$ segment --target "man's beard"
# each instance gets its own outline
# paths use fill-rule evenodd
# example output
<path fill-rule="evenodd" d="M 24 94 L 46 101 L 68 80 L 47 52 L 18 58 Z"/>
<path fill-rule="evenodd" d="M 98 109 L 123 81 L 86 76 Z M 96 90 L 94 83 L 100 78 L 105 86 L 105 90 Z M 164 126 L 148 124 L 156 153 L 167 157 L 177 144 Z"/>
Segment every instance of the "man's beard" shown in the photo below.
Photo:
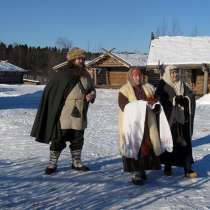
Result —
<path fill-rule="evenodd" d="M 85 68 L 85 64 L 73 64 L 73 66 L 75 69 L 84 70 Z"/>
<path fill-rule="evenodd" d="M 75 64 L 75 66 L 81 69 L 84 69 L 85 68 L 85 64 L 84 63 L 82 64 Z"/>
<path fill-rule="evenodd" d="M 85 76 L 86 74 L 85 65 L 83 64 L 73 64 L 74 74 L 80 76 Z"/>

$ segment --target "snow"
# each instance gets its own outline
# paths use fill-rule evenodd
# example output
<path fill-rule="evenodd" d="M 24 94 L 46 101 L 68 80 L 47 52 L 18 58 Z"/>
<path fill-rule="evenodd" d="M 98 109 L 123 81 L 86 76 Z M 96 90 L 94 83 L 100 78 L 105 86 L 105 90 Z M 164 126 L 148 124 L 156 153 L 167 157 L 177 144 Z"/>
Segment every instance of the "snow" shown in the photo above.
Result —
<path fill-rule="evenodd" d="M 27 72 L 27 70 L 25 70 L 8 62 L 6 61 L 0 61 L 0 73 L 1 71 L 4 72 Z"/>
<path fill-rule="evenodd" d="M 103 54 L 99 56 L 91 61 L 90 61 L 85 65 L 90 66 L 93 64 L 104 58 L 104 57 L 108 55 L 109 56 L 111 55 L 121 59 L 122 60 L 131 66 L 135 66 L 146 67 L 147 61 L 147 57 L 149 56 L 145 54 L 129 53 L 115 53 L 111 52 L 110 55 L 105 53 L 106 54 Z"/>
<path fill-rule="evenodd" d="M 188 179 L 183 177 L 183 170 L 180 168 L 174 168 L 172 177 L 164 177 L 162 171 L 147 171 L 148 179 L 144 186 L 136 186 L 131 183 L 129 174 L 122 171 L 122 167 L 121 158 L 118 151 L 118 125 L 117 118 L 118 114 L 117 99 L 118 90 L 112 90 L 98 89 L 96 102 L 90 106 L 88 117 L 89 121 L 88 128 L 85 133 L 85 143 L 83 151 L 83 157 L 84 163 L 90 167 L 92 171 L 81 173 L 74 171 L 70 168 L 71 160 L 68 147 L 63 151 L 59 161 L 58 170 L 56 174 L 49 176 L 43 174 L 44 170 L 48 163 L 49 145 L 42 144 L 34 141 L 29 135 L 44 86 L 22 85 L 4 85 L 0 84 L 0 91 L 0 205 L 0 209 L 24 210 L 35 209 L 113 209 L 142 209 L 149 210 L 154 209 L 167 210 L 184 209 L 188 210 L 197 209 L 201 210 L 210 209 L 210 122 L 209 114 L 210 110 L 210 98 L 209 94 L 197 100 L 201 104 L 196 108 L 195 125 L 193 139 L 193 152 L 195 160 L 194 169 L 199 173 L 199 177 L 195 179 Z"/>
<path fill-rule="evenodd" d="M 139 54 L 129 53 L 131 54 L 127 53 L 129 54 L 121 53 L 111 53 L 114 55 L 120 58 L 129 64 L 131 65 L 129 66 L 138 66 L 145 67 L 147 63 L 147 59 L 148 55 L 143 54 Z"/>
<path fill-rule="evenodd" d="M 207 94 L 203 96 L 196 101 L 196 105 L 198 106 L 203 105 L 210 105 L 210 94 Z"/>
<path fill-rule="evenodd" d="M 147 65 L 158 65 L 158 63 L 167 65 L 172 64 L 202 64 L 204 63 L 209 64 L 210 60 L 210 37 L 198 37 L 172 36 L 161 36 L 152 40 L 151 39 L 151 44 L 149 53 L 148 58 Z"/>

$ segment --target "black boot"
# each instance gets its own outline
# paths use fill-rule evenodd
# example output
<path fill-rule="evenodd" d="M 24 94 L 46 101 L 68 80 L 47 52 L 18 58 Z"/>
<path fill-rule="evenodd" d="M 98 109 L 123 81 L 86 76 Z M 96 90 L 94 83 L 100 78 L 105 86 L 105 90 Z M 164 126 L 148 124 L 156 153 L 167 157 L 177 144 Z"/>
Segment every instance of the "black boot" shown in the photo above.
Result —
<path fill-rule="evenodd" d="M 185 177 L 190 178 L 197 178 L 198 176 L 197 172 L 196 172 L 192 170 L 185 172 Z"/>
<path fill-rule="evenodd" d="M 188 161 L 186 161 L 184 169 L 185 177 L 190 178 L 197 178 L 198 176 L 197 172 L 196 172 L 193 170 L 192 169 L 191 163 Z"/>
<path fill-rule="evenodd" d="M 147 180 L 147 176 L 145 171 L 144 170 L 141 174 L 141 178 L 144 180 Z"/>
<path fill-rule="evenodd" d="M 53 166 L 51 169 L 51 166 L 48 166 L 45 170 L 45 174 L 47 175 L 51 175 L 51 174 L 56 172 L 57 170 L 57 166 Z"/>
<path fill-rule="evenodd" d="M 141 174 L 137 172 L 138 173 L 135 173 L 132 177 L 132 183 L 135 185 L 143 185 L 144 183 L 143 179 Z"/>
<path fill-rule="evenodd" d="M 167 176 L 172 176 L 172 167 L 173 166 L 169 165 L 166 164 L 164 168 L 164 175 Z"/>
<path fill-rule="evenodd" d="M 79 171 L 88 171 L 90 170 L 89 167 L 86 166 L 82 164 L 81 159 L 81 150 L 71 150 L 72 158 L 72 169 Z"/>
<path fill-rule="evenodd" d="M 50 159 L 49 164 L 45 170 L 45 174 L 48 175 L 49 175 L 56 172 L 57 170 L 57 165 L 58 159 L 60 155 L 60 151 L 56 151 L 50 150 Z"/>

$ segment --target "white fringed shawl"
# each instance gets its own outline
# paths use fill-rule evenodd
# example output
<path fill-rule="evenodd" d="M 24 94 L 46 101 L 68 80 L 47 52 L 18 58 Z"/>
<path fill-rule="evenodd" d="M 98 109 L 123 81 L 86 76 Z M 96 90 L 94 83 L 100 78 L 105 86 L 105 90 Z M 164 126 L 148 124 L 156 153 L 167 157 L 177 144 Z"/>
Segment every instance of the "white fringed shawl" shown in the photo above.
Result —
<path fill-rule="evenodd" d="M 138 158 L 138 156 L 141 144 L 143 139 L 144 133 L 145 121 L 148 104 L 146 101 L 138 100 L 139 101 L 134 101 L 129 103 L 125 106 L 124 113 L 123 129 L 124 131 L 124 143 L 122 146 L 123 155 L 129 158 L 139 159 Z M 160 128 L 160 132 L 159 136 L 157 132 L 158 132 L 155 118 L 148 119 L 149 123 L 154 125 L 152 126 L 153 130 L 151 130 L 149 125 L 149 132 L 153 131 L 153 135 L 150 133 L 151 144 L 152 142 L 154 152 L 157 156 L 161 154 L 161 153 L 165 151 L 172 152 L 173 146 L 172 136 L 171 133 L 169 125 L 164 112 L 162 108 L 161 107 L 160 120 L 160 125 L 159 130 Z M 154 137 L 152 138 L 151 138 L 152 135 Z"/>

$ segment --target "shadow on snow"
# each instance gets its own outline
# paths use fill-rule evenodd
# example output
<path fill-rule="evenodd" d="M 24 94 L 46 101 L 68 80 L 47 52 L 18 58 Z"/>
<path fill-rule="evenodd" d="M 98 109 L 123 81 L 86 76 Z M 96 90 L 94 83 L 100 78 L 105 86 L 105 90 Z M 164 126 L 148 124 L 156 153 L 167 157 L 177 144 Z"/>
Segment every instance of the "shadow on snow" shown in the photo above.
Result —
<path fill-rule="evenodd" d="M 52 207 L 55 209 L 108 209 L 112 208 L 117 209 L 138 209 L 152 204 L 160 199 L 164 199 L 193 189 L 201 189 L 203 184 L 210 180 L 200 178 L 193 182 L 189 181 L 186 183 L 179 183 L 185 180 L 182 173 L 180 178 L 180 168 L 174 168 L 174 176 L 170 179 L 162 176 L 162 171 L 150 171 L 148 174 L 148 179 L 144 186 L 134 186 L 130 181 L 130 175 L 123 173 L 122 168 L 121 158 L 111 157 L 106 157 L 85 162 L 91 168 L 91 172 L 79 172 L 71 170 L 68 161 L 61 161 L 59 165 L 58 172 L 53 175 L 49 176 L 42 174 L 47 164 L 46 162 L 40 162 L 35 158 L 24 160 L 18 160 L 14 162 L 6 160 L 0 160 L 0 183 L 1 187 L 0 192 L 0 207 L 5 208 L 21 207 L 21 209 L 40 209 Z M 209 161 L 210 157 L 209 155 L 205 161 Z"/>
<path fill-rule="evenodd" d="M 193 140 L 192 143 L 192 147 L 195 147 L 200 146 L 205 144 L 209 144 L 210 142 L 210 135 L 208 135 L 199 139 Z"/>
<path fill-rule="evenodd" d="M 27 94 L 18 96 L 4 97 L 0 97 L 0 109 L 19 109 L 23 108 L 30 109 L 38 108 L 42 94 L 43 91 L 38 91 L 36 92 L 31 94 Z"/>

